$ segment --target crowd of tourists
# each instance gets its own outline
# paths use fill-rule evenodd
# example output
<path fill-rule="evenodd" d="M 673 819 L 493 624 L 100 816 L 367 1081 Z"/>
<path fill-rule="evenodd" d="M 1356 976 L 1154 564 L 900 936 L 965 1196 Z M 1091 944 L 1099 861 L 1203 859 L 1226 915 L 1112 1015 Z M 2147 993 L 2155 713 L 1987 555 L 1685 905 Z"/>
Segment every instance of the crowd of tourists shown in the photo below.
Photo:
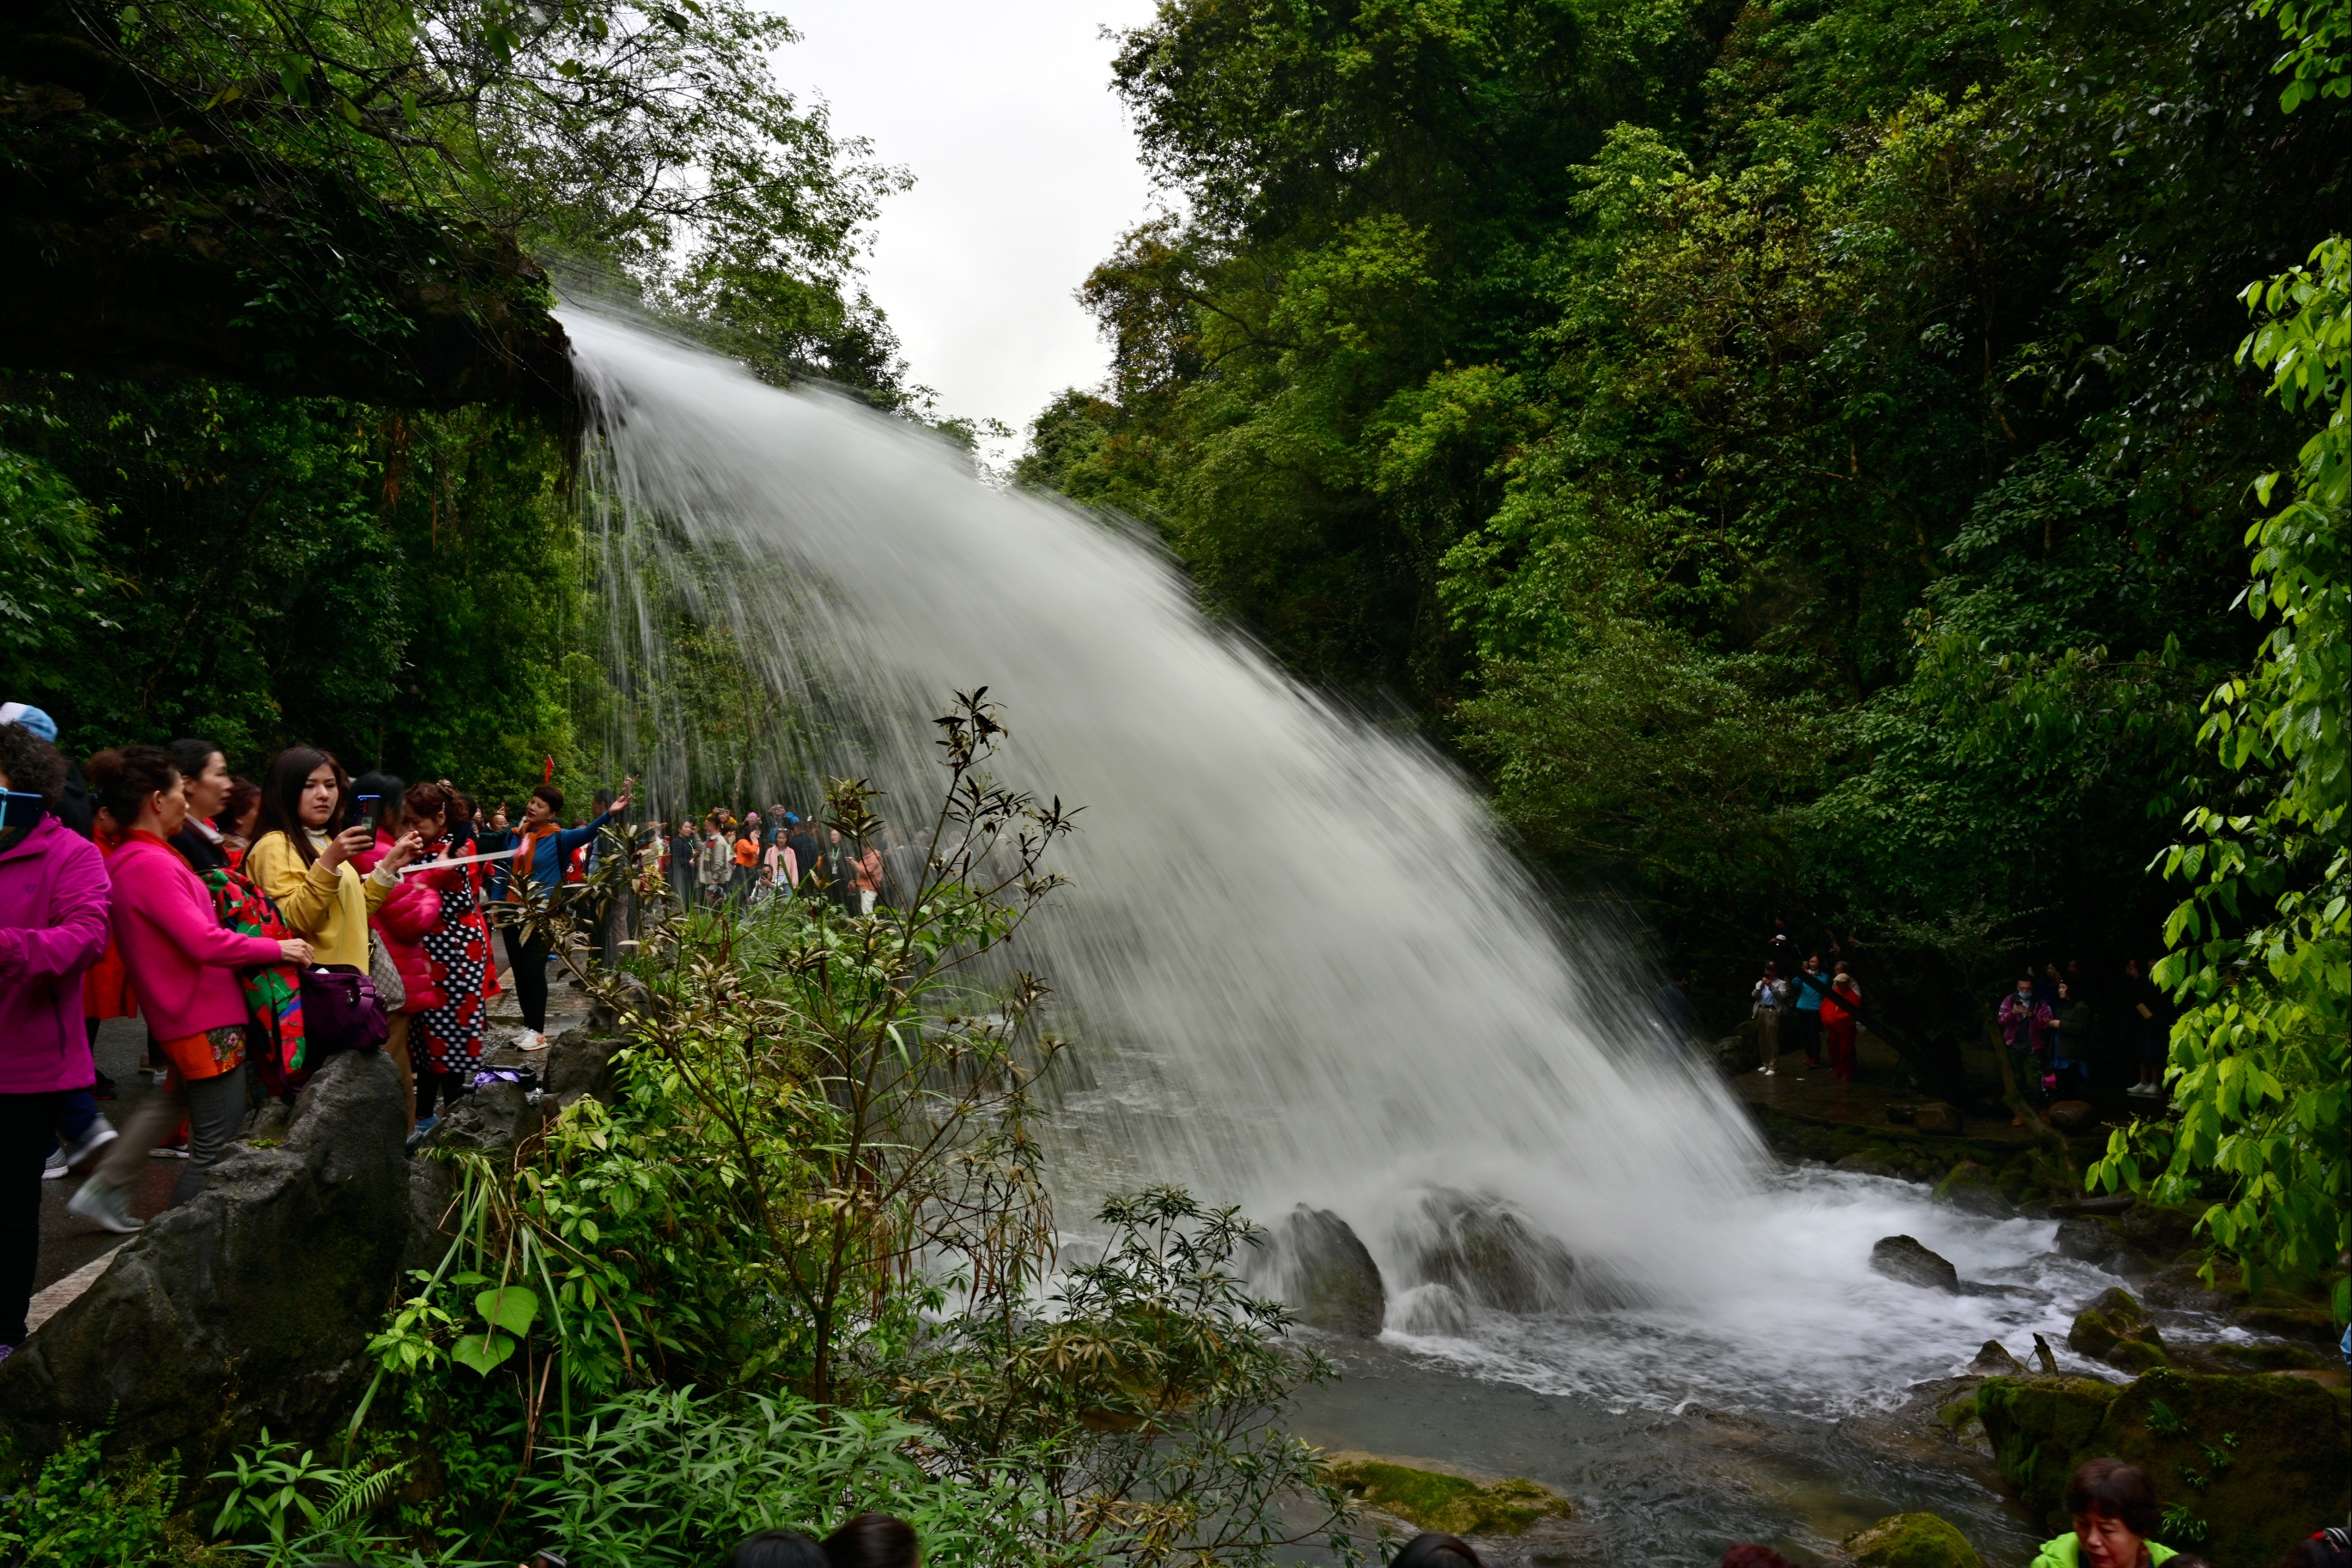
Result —
<path fill-rule="evenodd" d="M 740 818 L 730 809 L 715 808 L 698 821 L 656 822 L 644 828 L 641 853 L 658 866 L 673 896 L 690 908 L 747 907 L 778 897 L 820 897 L 853 914 L 870 914 L 877 906 L 902 905 L 916 896 L 930 861 L 930 834 L 922 830 L 910 837 L 887 826 L 876 839 L 852 844 L 837 828 L 820 828 L 813 820 L 775 803 L 766 813 L 751 809 Z"/>
<path fill-rule="evenodd" d="M 1993 1017 L 2020 1091 L 2027 1101 L 2044 1104 L 2086 1092 L 2093 1082 L 2094 1042 L 2107 1039 L 2127 1050 L 2137 1079 L 2124 1092 L 2138 1098 L 2158 1098 L 2173 1014 L 2169 1000 L 2152 977 L 2153 963 L 2129 957 L 2104 984 L 2090 977 L 2079 959 L 2026 967 L 1992 1005 Z M 1802 1054 L 1805 1071 L 1827 1066 L 1841 1082 L 1854 1079 L 1856 1030 L 1863 1018 L 1863 988 L 1846 959 L 1811 952 L 1800 961 L 1785 922 L 1776 921 L 1768 956 L 1748 994 L 1763 1074 L 1777 1074 L 1780 1059 L 1792 1049 Z"/>
<path fill-rule="evenodd" d="M 130 1195 L 150 1153 L 183 1158 L 171 1202 L 192 1199 L 255 1108 L 292 1094 L 333 1048 L 379 1046 L 404 1076 L 412 1138 L 476 1083 L 500 974 L 491 952 L 494 909 L 530 883 L 554 891 L 630 803 L 625 788 L 588 820 L 563 826 L 564 793 L 543 783 L 511 822 L 502 805 L 487 813 L 446 779 L 409 784 L 378 772 L 352 777 L 333 755 L 302 745 L 278 752 L 257 782 L 231 775 L 222 748 L 203 738 L 108 749 L 74 765 L 58 750 L 56 722 L 39 708 L 0 704 L 0 1358 L 20 1342 L 39 1251 L 41 1181 L 82 1173 L 67 1212 L 114 1233 L 138 1231 Z M 100 1109 L 118 1087 L 96 1068 L 98 1029 L 113 1017 L 144 1023 L 144 1075 L 158 1081 L 119 1130 Z M 544 1049 L 550 936 L 503 929 L 524 1050 Z"/>

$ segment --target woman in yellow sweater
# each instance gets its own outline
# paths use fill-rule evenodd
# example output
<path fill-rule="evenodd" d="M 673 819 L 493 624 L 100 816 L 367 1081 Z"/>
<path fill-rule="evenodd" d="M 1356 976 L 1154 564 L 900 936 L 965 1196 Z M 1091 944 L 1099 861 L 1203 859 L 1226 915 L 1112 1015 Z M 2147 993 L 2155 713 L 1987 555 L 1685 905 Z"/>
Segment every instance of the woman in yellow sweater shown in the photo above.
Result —
<path fill-rule="evenodd" d="M 373 829 L 355 824 L 330 833 L 332 825 L 348 821 L 349 779 L 334 758 L 311 747 L 293 747 L 280 753 L 270 764 L 262 791 L 258 836 L 246 854 L 243 869 L 274 903 L 288 928 L 310 942 L 316 964 L 349 964 L 363 973 L 370 970 L 370 916 L 397 883 L 399 871 L 419 853 L 420 843 L 413 832 L 398 839 L 363 879 L 350 858 L 375 847 Z M 386 1041 L 386 1049 L 406 1079 L 410 1077 L 404 1037 Z"/>
<path fill-rule="evenodd" d="M 326 753 L 303 746 L 281 752 L 270 765 L 263 790 L 258 837 L 246 854 L 246 871 L 276 905 L 287 926 L 310 942 L 320 964 L 350 964 L 365 973 L 370 963 L 368 917 L 397 882 L 397 872 L 418 853 L 413 834 L 395 843 L 364 879 L 350 863 L 352 857 L 375 847 L 372 828 L 351 825 L 330 836 L 330 826 L 343 819 L 350 784 L 341 765 Z"/>

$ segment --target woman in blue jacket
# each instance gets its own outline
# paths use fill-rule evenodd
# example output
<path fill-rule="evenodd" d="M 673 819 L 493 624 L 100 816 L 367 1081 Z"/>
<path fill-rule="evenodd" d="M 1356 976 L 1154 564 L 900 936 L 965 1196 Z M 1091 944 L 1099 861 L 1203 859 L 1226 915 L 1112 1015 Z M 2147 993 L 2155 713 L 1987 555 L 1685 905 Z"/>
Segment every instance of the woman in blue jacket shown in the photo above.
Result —
<path fill-rule="evenodd" d="M 526 878 L 551 898 L 562 885 L 563 870 L 573 852 L 622 816 L 631 803 L 631 781 L 625 779 L 622 791 L 609 810 L 576 828 L 558 826 L 565 798 L 560 787 L 551 783 L 535 786 L 515 835 L 516 852 L 500 881 L 497 896 L 511 899 L 516 878 Z M 551 935 L 541 927 L 525 942 L 518 927 L 509 925 L 503 934 L 524 1027 L 517 1047 L 525 1051 L 542 1049 L 547 1044 L 544 1029 L 548 990 L 547 963 L 551 949 Z"/>

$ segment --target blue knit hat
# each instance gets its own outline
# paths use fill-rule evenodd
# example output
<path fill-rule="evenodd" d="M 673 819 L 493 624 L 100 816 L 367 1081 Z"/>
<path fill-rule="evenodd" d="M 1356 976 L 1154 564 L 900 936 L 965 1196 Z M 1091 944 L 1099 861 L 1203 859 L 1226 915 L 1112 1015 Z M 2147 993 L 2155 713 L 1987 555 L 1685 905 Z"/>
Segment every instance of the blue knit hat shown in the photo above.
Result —
<path fill-rule="evenodd" d="M 44 742 L 55 744 L 58 731 L 56 722 L 45 710 L 23 703 L 13 702 L 0 703 L 0 723 L 16 723 L 22 725 Z"/>

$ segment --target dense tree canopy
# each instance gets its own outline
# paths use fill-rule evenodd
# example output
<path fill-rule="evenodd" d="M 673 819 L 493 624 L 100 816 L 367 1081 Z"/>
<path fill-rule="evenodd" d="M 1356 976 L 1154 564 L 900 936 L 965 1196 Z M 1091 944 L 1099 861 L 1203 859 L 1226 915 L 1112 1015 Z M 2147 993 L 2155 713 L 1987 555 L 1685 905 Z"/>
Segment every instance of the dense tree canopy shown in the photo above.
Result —
<path fill-rule="evenodd" d="M 606 700 L 582 611 L 591 567 L 574 505 L 568 384 L 534 395 L 492 366 L 523 361 L 525 378 L 565 380 L 542 262 L 574 290 L 615 297 L 719 344 L 772 379 L 818 376 L 919 416 L 891 332 L 859 287 L 858 260 L 878 198 L 906 183 L 775 85 L 768 58 L 794 36 L 781 16 L 727 0 L 669 6 L 404 0 L 44 0 L 0 26 L 0 158 L 14 320 L 0 334 L 0 525 L 18 571 L 0 589 L 0 690 L 53 710 L 70 751 L 194 732 L 219 738 L 244 769 L 298 738 L 330 746 L 352 763 L 518 787 L 552 753 L 575 783 L 572 739 Z"/>
<path fill-rule="evenodd" d="M 2235 362 L 2244 284 L 2284 270 L 2352 216 L 2352 104 L 2317 93 L 2289 112 L 2276 18 L 2179 0 L 2092 7 L 2022 0 L 1392 4 L 1171 0 L 1124 39 L 1116 79 L 1180 213 L 1138 227 L 1084 287 L 1117 356 L 1111 382 L 1041 414 L 1018 477 L 1157 523 L 1217 609 L 1251 626 L 1296 669 L 1336 689 L 1401 691 L 1494 785 L 1501 808 L 1540 853 L 1643 900 L 1682 959 L 1734 982 L 1769 912 L 1853 933 L 1906 977 L 1920 1027 L 1975 1031 L 1960 993 L 2021 948 L 2105 965 L 2159 947 L 2165 895 L 2147 871 L 2181 811 L 2217 785 L 2193 743 L 2202 695 L 2252 652 L 2240 596 L 2252 455 L 2292 453 L 2294 424 Z"/>

